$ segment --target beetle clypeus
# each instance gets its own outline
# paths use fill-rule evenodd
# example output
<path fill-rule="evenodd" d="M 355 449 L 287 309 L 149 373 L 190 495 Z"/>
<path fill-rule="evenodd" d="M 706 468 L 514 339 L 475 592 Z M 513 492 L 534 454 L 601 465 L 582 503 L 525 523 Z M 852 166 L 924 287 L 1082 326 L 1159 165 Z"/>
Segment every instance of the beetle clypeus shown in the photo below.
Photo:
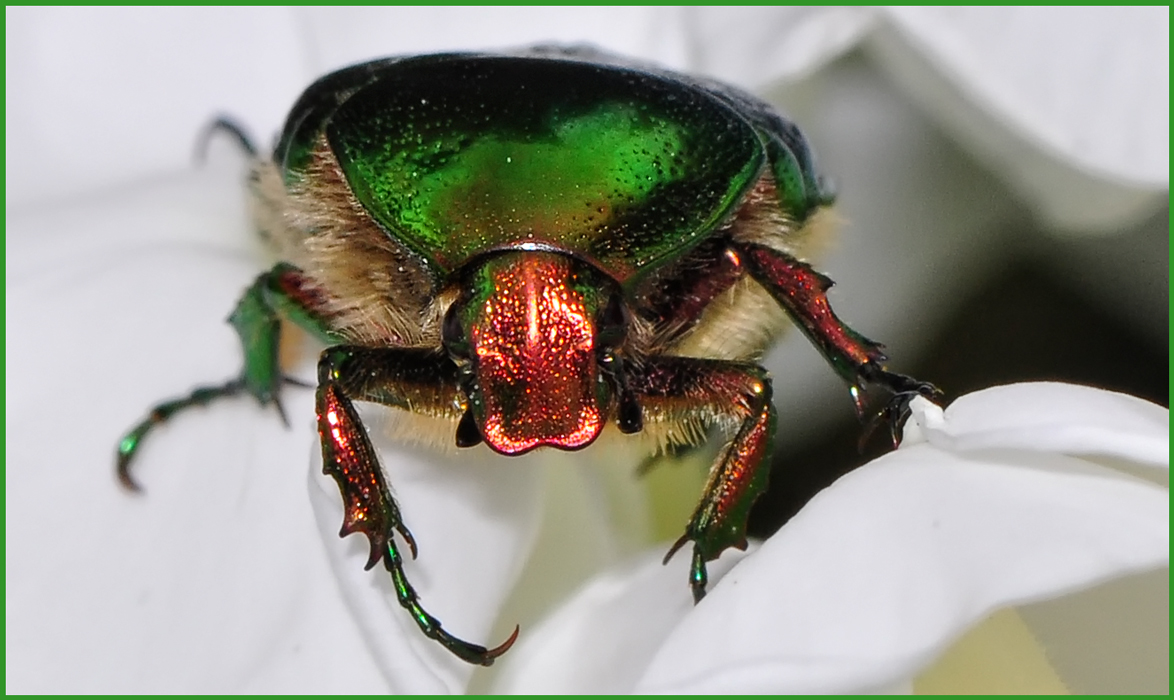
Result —
<path fill-rule="evenodd" d="M 281 320 L 293 322 L 328 344 L 318 363 L 317 418 L 325 471 L 337 481 L 346 508 L 341 536 L 361 531 L 371 543 L 367 569 L 383 561 L 399 597 L 424 633 L 467 662 L 489 665 L 512 645 L 518 632 L 492 650 L 452 637 L 423 609 L 403 570 L 397 532 L 415 557 L 416 549 L 353 402 L 373 402 L 448 421 L 459 448 L 484 443 L 499 454 L 516 455 L 544 445 L 572 451 L 590 445 L 610 422 L 623 434 L 650 433 L 665 447 L 700 441 L 712 425 L 730 434 L 684 533 L 665 558 L 692 542 L 690 585 L 695 601 L 706 593 L 706 564 L 730 547 L 745 548 L 748 509 L 766 485 L 776 421 L 769 375 L 755 361 L 780 329 L 784 310 L 849 385 L 859 415 L 865 417 L 864 389 L 877 386 L 889 395 L 872 421 L 887 420 L 895 442 L 913 396 L 938 396 L 934 386 L 884 369 L 881 347 L 840 323 L 824 296 L 831 282 L 798 258 L 825 224 L 833 198 L 799 129 L 767 105 L 735 88 L 625 61 L 592 50 L 543 47 L 508 55 L 448 54 L 384 59 L 342 69 L 313 83 L 294 105 L 271 158 L 258 157 L 247 137 L 224 121 L 254 157 L 250 181 L 260 229 L 281 260 L 247 289 L 229 319 L 240 336 L 246 360 L 240 377 L 156 407 L 118 446 L 118 472 L 125 486 L 136 488 L 128 469 L 146 433 L 182 409 L 245 392 L 282 413 L 278 341 Z"/>

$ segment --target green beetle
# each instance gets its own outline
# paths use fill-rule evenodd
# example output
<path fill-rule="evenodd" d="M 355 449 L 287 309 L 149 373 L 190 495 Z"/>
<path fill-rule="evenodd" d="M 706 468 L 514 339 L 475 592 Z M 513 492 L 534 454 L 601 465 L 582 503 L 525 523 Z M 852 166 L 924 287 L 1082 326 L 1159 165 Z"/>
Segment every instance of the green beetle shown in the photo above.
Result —
<path fill-rule="evenodd" d="M 887 394 L 872 422 L 888 420 L 895 441 L 913 396 L 939 396 L 934 386 L 884 369 L 881 347 L 841 324 L 824 296 L 831 282 L 798 258 L 826 224 L 833 198 L 800 131 L 770 107 L 737 89 L 579 48 L 539 47 L 509 55 L 447 54 L 383 59 L 339 70 L 313 83 L 294 105 L 271 158 L 255 157 L 250 181 L 259 229 L 282 260 L 247 289 L 230 318 L 242 341 L 246 363 L 239 378 L 159 405 L 118 444 L 118 472 L 125 486 L 136 489 L 128 468 L 146 434 L 179 410 L 245 392 L 282 413 L 279 332 L 283 319 L 306 329 L 328 345 L 319 360 L 316 408 L 325 471 L 338 482 L 346 511 L 341 535 L 362 532 L 370 541 L 369 569 L 381 560 L 394 581 L 398 599 L 426 634 L 467 662 L 488 665 L 513 644 L 518 632 L 492 650 L 454 638 L 423 608 L 405 576 L 397 532 L 415 557 L 416 549 L 353 402 L 373 402 L 444 422 L 458 447 L 486 446 L 507 456 L 546 446 L 572 451 L 590 445 L 610 423 L 621 433 L 651 435 L 662 448 L 699 443 L 712 425 L 728 433 L 696 510 L 666 558 L 692 542 L 690 585 L 695 601 L 706 593 L 706 564 L 730 547 L 745 548 L 747 511 L 766 486 L 776 421 L 769 375 L 756 361 L 790 316 L 847 383 L 862 418 L 865 388 L 878 387 Z M 240 130 L 222 121 L 253 154 L 257 153 Z"/>

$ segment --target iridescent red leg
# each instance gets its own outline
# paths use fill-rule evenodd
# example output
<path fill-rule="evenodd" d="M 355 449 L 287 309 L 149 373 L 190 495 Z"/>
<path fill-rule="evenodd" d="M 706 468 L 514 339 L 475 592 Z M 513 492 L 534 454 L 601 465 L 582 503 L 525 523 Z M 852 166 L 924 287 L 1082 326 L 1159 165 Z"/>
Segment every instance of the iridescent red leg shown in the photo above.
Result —
<path fill-rule="evenodd" d="M 696 420 L 708 423 L 737 424 L 735 434 L 715 462 L 703 495 L 683 534 L 666 555 L 665 561 L 688 542 L 694 543 L 689 586 L 696 602 L 704 596 L 707 582 L 706 562 L 714 560 L 728 547 L 747 548 L 746 525 L 750 507 L 767 486 L 776 421 L 770 381 L 765 370 L 755 365 L 715 360 L 671 357 L 653 357 L 629 371 L 630 387 L 640 398 L 646 421 L 678 422 Z"/>
<path fill-rule="evenodd" d="M 424 633 L 467 662 L 488 666 L 515 643 L 518 629 L 502 644 L 491 649 L 456 638 L 444 630 L 440 621 L 424 610 L 404 571 L 401 554 L 394 537 L 398 532 L 415 558 L 417 545 L 406 527 L 352 400 L 371 401 L 398 407 L 410 407 L 417 413 L 448 414 L 454 412 L 458 397 L 456 368 L 444 355 L 430 351 L 339 346 L 324 351 L 319 364 L 317 403 L 318 428 L 322 447 L 324 472 L 336 479 L 344 502 L 344 520 L 339 536 L 360 532 L 367 536 L 371 551 L 365 568 L 370 568 L 381 559 L 391 576 L 399 604 L 407 610 Z"/>
<path fill-rule="evenodd" d="M 863 420 L 866 414 L 866 389 L 872 386 L 881 387 L 890 394 L 881 409 L 868 420 L 865 439 L 882 420 L 890 426 L 894 447 L 899 443 L 900 428 L 909 414 L 908 403 L 918 395 L 939 401 L 943 394 L 934 385 L 886 370 L 882 364 L 887 358 L 881 350 L 882 346 L 857 333 L 842 323 L 831 309 L 825 292 L 833 285 L 831 280 L 806 264 L 778 250 L 751 244 L 740 244 L 739 248 L 750 274 L 768 290 L 821 352 L 835 370 L 849 385 L 858 416 Z"/>

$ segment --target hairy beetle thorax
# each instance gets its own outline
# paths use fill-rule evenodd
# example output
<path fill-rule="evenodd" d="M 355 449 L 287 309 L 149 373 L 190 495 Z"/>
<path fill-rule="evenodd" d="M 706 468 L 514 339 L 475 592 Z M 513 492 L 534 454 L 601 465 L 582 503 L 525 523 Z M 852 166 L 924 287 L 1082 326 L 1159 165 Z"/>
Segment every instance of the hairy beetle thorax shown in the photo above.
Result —
<path fill-rule="evenodd" d="M 464 313 L 471 361 L 477 379 L 470 400 L 476 421 L 486 442 L 499 453 L 516 454 L 544 445 L 573 450 L 591 443 L 604 427 L 609 395 L 599 373 L 596 318 L 601 303 L 598 282 L 588 266 L 565 255 L 521 250 L 492 257 L 471 277 L 472 294 Z"/>

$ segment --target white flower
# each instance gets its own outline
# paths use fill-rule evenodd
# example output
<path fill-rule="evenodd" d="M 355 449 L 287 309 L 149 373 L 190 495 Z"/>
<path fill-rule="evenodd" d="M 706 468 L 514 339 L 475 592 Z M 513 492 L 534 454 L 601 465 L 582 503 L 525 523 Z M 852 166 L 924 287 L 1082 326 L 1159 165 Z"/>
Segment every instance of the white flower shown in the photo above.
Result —
<path fill-rule="evenodd" d="M 237 165 L 217 144 L 207 169 L 190 169 L 190 144 L 212 114 L 224 109 L 264 138 L 274 133 L 299 90 L 324 70 L 379 54 L 581 40 L 786 96 L 840 183 L 850 227 L 824 267 L 838 280 L 836 309 L 903 358 L 966 285 L 1014 247 L 1001 235 L 1035 211 L 1048 228 L 1110 234 L 1144 216 L 1168 196 L 1168 10 L 1084 11 L 652 8 L 256 10 L 8 8 L 6 124 L 6 669 L 11 692 L 364 692 L 589 687 L 586 681 L 609 680 L 614 688 L 795 688 L 858 689 L 904 683 L 987 610 L 1165 563 L 1167 490 L 1117 475 L 1120 466 L 1153 472 L 1137 445 L 1167 439 L 1165 412 L 1086 390 L 1038 387 L 1012 405 L 1025 410 L 1058 391 L 1080 391 L 1064 408 L 1089 408 L 1077 438 L 969 396 L 950 407 L 942 429 L 923 408 L 923 439 L 840 480 L 751 556 L 728 553 L 715 565 L 713 593 L 694 610 L 684 585 L 683 556 L 660 568 L 661 547 L 620 566 L 644 533 L 616 522 L 644 517 L 599 474 L 628 475 L 628 467 L 595 445 L 574 465 L 555 452 L 510 461 L 465 453 L 459 461 L 381 443 L 391 480 L 422 551 L 408 569 L 428 608 L 464 639 L 496 644 L 519 618 L 528 622 L 517 645 L 491 674 L 476 674 L 420 634 L 390 596 L 386 575 L 361 571 L 362 538 L 338 539 L 337 491 L 311 460 L 309 496 L 300 469 L 316 451 L 311 391 L 289 391 L 290 432 L 246 399 L 189 412 L 149 437 L 137 465 L 146 496 L 130 498 L 113 480 L 114 441 L 153 402 L 235 374 L 240 361 L 236 338 L 222 320 L 261 265 L 247 221 Z M 780 406 L 802 406 L 815 427 L 843 389 L 797 336 L 769 358 Z M 1101 289 L 1127 315 L 1169 280 L 1164 268 Z M 710 656 L 708 645 L 734 651 L 766 629 L 760 655 Z M 558 612 L 539 628 L 524 613 L 557 606 Z M 958 141 L 999 179 L 991 178 L 951 146 Z M 578 580 L 591 581 L 579 597 L 559 599 Z M 553 549 L 565 556 L 555 568 L 536 561 Z M 977 431 L 990 416 L 1008 420 L 995 431 Z M 1118 455 L 1108 471 L 1088 454 Z M 600 676 L 607 653 L 623 662 Z M 996 40 L 990 26 L 1016 29 Z"/>
<path fill-rule="evenodd" d="M 1142 469 L 1168 470 L 1168 411 L 1131 397 L 1065 384 L 1023 384 L 998 387 L 960 398 L 945 412 L 919 399 L 902 448 L 847 475 L 819 495 L 773 537 L 731 568 L 696 609 L 680 593 L 683 570 L 665 571 L 654 551 L 626 568 L 598 577 L 523 641 L 506 662 L 497 690 L 506 692 L 847 693 L 897 687 L 928 667 L 963 632 L 1000 608 L 1060 595 L 1126 573 L 1146 570 L 1168 563 L 1168 489 L 1097 464 L 1108 456 Z"/>

